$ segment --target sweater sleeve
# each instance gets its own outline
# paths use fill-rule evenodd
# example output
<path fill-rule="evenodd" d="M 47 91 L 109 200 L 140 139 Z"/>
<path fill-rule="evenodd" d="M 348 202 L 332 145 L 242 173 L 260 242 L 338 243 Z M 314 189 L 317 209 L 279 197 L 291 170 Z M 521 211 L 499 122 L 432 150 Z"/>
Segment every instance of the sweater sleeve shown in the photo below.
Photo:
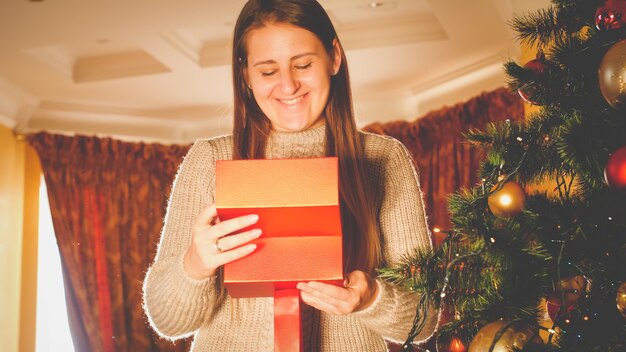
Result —
<path fill-rule="evenodd" d="M 406 149 L 400 142 L 393 140 L 390 150 L 383 159 L 381 174 L 382 180 L 381 205 L 379 217 L 384 258 L 387 265 L 392 265 L 400 261 L 404 255 L 409 255 L 416 248 L 428 248 L 432 247 L 418 177 L 411 158 Z M 419 293 L 409 292 L 398 286 L 378 279 L 379 293 L 372 305 L 365 309 L 354 314 L 364 324 L 387 339 L 392 341 L 401 343 L 405 341 L 411 329 L 420 297 Z M 438 317 L 437 309 L 429 305 L 426 310 L 426 321 L 422 330 L 413 342 L 417 343 L 423 341 L 432 335 L 436 326 Z"/>
<path fill-rule="evenodd" d="M 163 337 L 173 339 L 188 336 L 198 329 L 217 298 L 216 280 L 209 278 L 198 280 L 189 277 L 183 267 L 183 257 L 191 241 L 192 228 L 201 209 L 211 202 L 213 193 L 209 186 L 214 174 L 214 157 L 210 147 L 206 141 L 198 141 L 191 148 L 180 167 L 173 184 L 158 248 L 155 260 L 147 272 L 143 287 L 144 309 L 153 328 Z"/>

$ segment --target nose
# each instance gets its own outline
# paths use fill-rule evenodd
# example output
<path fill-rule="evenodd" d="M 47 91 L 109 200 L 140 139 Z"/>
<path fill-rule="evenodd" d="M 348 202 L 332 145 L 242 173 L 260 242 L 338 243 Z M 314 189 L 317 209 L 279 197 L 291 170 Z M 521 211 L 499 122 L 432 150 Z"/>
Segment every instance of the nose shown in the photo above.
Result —
<path fill-rule="evenodd" d="M 298 89 L 300 85 L 299 81 L 297 79 L 294 74 L 291 70 L 285 70 L 281 75 L 281 79 L 280 84 L 282 93 L 287 95 L 291 95 L 295 93 Z"/>

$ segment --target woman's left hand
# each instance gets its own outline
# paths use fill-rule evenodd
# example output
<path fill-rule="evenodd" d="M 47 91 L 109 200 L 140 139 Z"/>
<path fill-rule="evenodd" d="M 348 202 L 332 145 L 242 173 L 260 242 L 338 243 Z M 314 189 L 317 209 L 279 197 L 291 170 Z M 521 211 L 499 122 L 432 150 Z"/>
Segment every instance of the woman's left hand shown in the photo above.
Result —
<path fill-rule="evenodd" d="M 378 285 L 374 279 L 364 272 L 356 270 L 350 273 L 344 281 L 344 287 L 312 281 L 307 283 L 303 282 L 297 284 L 297 288 L 301 291 L 302 300 L 309 305 L 322 311 L 337 315 L 343 315 L 365 309 L 373 303 L 378 293 Z"/>

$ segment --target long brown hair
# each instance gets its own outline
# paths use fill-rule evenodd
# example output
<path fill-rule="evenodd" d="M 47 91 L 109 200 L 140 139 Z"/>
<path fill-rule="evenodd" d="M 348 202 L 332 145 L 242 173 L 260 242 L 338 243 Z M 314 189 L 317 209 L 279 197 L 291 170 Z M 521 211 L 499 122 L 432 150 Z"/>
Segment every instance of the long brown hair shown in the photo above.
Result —
<path fill-rule="evenodd" d="M 366 182 L 363 144 L 354 119 L 347 61 L 339 39 L 328 15 L 316 0 L 249 0 L 243 8 L 237 20 L 234 31 L 232 64 L 234 95 L 234 159 L 247 159 L 264 158 L 265 149 L 271 126 L 269 120 L 260 109 L 247 85 L 244 74 L 247 63 L 246 36 L 251 30 L 273 23 L 286 23 L 300 27 L 314 33 L 324 46 L 329 56 L 333 58 L 334 49 L 333 42 L 335 39 L 341 51 L 341 64 L 339 70 L 331 79 L 331 86 L 328 101 L 323 114 L 326 120 L 326 156 L 337 156 L 339 161 L 340 189 L 344 255 L 344 270 L 348 272 L 356 269 L 371 273 L 382 262 L 381 245 L 376 210 Z"/>

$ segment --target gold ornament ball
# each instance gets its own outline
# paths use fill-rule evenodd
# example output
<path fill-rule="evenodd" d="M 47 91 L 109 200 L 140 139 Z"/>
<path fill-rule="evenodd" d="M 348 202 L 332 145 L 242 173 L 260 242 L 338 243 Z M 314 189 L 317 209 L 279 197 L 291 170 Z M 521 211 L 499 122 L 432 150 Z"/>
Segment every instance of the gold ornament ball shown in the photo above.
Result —
<path fill-rule="evenodd" d="M 622 316 L 622 317 L 626 319 L 626 282 L 622 282 L 617 292 L 616 301 L 618 310 Z"/>
<path fill-rule="evenodd" d="M 617 110 L 623 110 L 626 106 L 626 39 L 623 39 L 612 46 L 605 54 L 600 64 L 598 72 L 598 77 L 600 89 L 602 94 L 608 103 Z"/>
<path fill-rule="evenodd" d="M 526 324 L 520 322 L 511 324 L 503 333 L 491 352 L 509 352 L 515 349 L 521 349 L 532 340 L 534 344 L 541 341 L 534 331 Z M 468 352 L 489 352 L 497 333 L 504 328 L 507 323 L 503 320 L 497 320 L 482 327 L 478 332 L 470 344 Z"/>
<path fill-rule="evenodd" d="M 508 181 L 496 192 L 491 194 L 488 198 L 488 205 L 493 214 L 499 217 L 505 217 L 507 218 L 517 216 L 523 209 L 525 204 L 526 196 L 522 187 L 517 183 L 512 181 Z M 492 190 L 497 189 L 498 185 L 496 185 Z"/>

